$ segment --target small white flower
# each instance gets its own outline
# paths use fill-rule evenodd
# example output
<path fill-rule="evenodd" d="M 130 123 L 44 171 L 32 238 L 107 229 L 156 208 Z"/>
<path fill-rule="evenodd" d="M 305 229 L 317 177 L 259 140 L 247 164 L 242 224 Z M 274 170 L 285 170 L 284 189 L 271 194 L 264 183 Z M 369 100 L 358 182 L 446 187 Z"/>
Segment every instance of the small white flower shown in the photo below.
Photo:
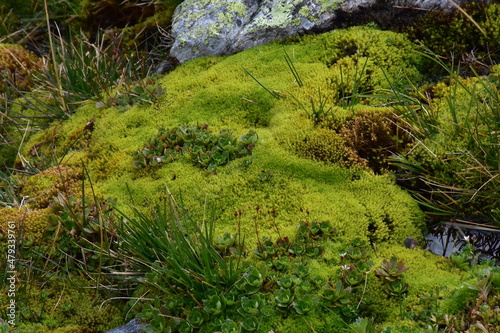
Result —
<path fill-rule="evenodd" d="M 346 265 L 342 265 L 344 266 L 341 266 L 341 270 L 344 271 L 351 269 L 350 268 L 350 267 Z"/>

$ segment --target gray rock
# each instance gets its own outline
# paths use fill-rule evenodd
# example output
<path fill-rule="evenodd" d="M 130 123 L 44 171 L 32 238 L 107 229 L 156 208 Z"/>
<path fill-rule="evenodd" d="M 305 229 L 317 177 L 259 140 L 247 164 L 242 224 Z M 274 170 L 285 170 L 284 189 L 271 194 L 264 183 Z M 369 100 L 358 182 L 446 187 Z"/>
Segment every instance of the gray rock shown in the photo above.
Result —
<path fill-rule="evenodd" d="M 335 22 L 338 16 L 354 15 L 361 11 L 369 11 L 374 8 L 369 17 L 376 17 L 376 10 L 383 12 L 386 21 L 387 10 L 395 10 L 399 8 L 436 9 L 448 9 L 454 7 L 449 0 L 186 0 L 177 7 L 174 15 L 171 33 L 175 40 L 170 52 L 171 56 L 177 58 L 181 63 L 198 57 L 214 55 L 229 55 L 253 47 L 300 34 L 332 30 L 335 26 Z M 467 0 L 455 0 L 456 4 Z"/>
<path fill-rule="evenodd" d="M 201 56 L 230 54 L 244 50 L 248 48 L 309 31 L 314 28 L 330 26 L 335 16 L 334 11 L 339 8 L 339 4 L 342 0 L 246 0 L 186 0 L 175 10 L 172 28 L 172 36 L 176 38 L 170 54 L 182 62 Z"/>
<path fill-rule="evenodd" d="M 407 237 L 405 241 L 405 244 L 406 248 L 411 249 L 413 249 L 419 244 L 418 240 L 417 240 L 412 237 Z"/>
<path fill-rule="evenodd" d="M 105 333 L 144 333 L 143 326 L 144 328 L 145 324 L 141 324 L 137 319 L 132 319 L 130 322 L 125 325 L 119 327 L 108 331 Z"/>

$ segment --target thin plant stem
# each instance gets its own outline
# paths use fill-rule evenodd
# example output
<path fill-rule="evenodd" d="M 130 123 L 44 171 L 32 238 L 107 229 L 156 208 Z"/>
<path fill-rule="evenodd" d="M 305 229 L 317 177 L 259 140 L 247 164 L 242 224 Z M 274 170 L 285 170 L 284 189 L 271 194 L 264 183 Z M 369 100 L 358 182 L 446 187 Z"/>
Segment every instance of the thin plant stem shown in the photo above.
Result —
<path fill-rule="evenodd" d="M 58 69 L 58 65 L 56 60 L 56 56 L 55 49 L 53 41 L 53 37 L 51 29 L 47 0 L 44 0 L 44 5 L 47 27 L 48 31 L 49 43 L 51 51 L 51 55 L 53 64 L 54 74 L 55 74 L 59 92 L 59 96 L 62 97 L 63 95 L 62 85 L 61 80 L 60 74 Z M 60 102 L 62 103 L 64 112 L 65 111 L 66 113 L 68 110 L 65 99 L 64 98 L 60 98 Z"/>

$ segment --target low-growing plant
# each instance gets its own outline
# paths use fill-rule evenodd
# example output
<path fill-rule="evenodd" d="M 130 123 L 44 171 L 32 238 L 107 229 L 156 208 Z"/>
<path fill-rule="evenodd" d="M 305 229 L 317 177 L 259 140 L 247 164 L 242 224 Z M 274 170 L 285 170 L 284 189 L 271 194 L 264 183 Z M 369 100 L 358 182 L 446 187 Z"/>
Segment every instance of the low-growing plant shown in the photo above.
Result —
<path fill-rule="evenodd" d="M 50 224 L 47 228 L 46 239 L 51 241 L 54 247 L 47 259 L 53 262 L 66 262 L 66 265 L 71 264 L 77 267 L 88 272 L 93 272 L 101 269 L 101 266 L 110 266 L 114 264 L 113 259 L 109 257 L 102 259 L 101 254 L 109 253 L 109 250 L 113 247 L 115 234 L 111 226 L 114 220 L 113 200 L 109 199 L 105 200 L 96 200 L 89 198 L 77 199 L 73 197 L 64 197 L 64 195 L 60 195 L 55 199 L 54 208 L 57 213 L 52 216 Z"/>
<path fill-rule="evenodd" d="M 154 104 L 158 99 L 161 96 L 165 93 L 166 89 L 161 86 L 161 84 L 155 82 L 149 78 L 144 80 L 138 80 L 135 84 L 128 86 L 124 89 L 119 89 L 113 97 L 109 96 L 103 99 L 106 102 L 99 102 L 95 104 L 99 107 L 104 107 L 117 106 L 120 110 L 125 111 L 129 109 L 133 105 L 150 104 Z"/>
<path fill-rule="evenodd" d="M 50 57 L 42 57 L 37 66 L 22 65 L 26 62 L 17 52 L 9 52 L 15 57 L 14 61 L 25 67 L 24 72 L 18 72 L 14 75 L 10 72 L 0 71 L 0 75 L 5 81 L 5 93 L 0 93 L 0 132 L 2 143 L 2 153 L 8 148 L 15 151 L 31 133 L 47 127 L 54 120 L 67 119 L 81 104 L 93 99 L 100 100 L 99 105 L 112 104 L 125 109 L 133 103 L 153 103 L 164 91 L 156 84 L 149 81 L 139 81 L 149 74 L 149 65 L 145 56 L 138 51 L 127 54 L 120 53 L 121 45 L 105 42 L 103 36 L 97 36 L 95 42 L 91 42 L 84 34 L 63 37 L 61 31 L 55 32 L 56 26 L 49 24 Z M 112 89 L 120 85 L 133 85 L 130 89 L 117 96 L 111 96 Z M 114 41 L 122 41 L 119 37 Z"/>
<path fill-rule="evenodd" d="M 154 333 L 169 328 L 181 331 L 181 325 L 187 329 L 206 331 L 257 331 L 266 323 L 275 323 L 279 316 L 303 316 L 320 312 L 327 309 L 350 322 L 365 312 L 366 287 L 362 286 L 369 272 L 368 265 L 367 243 L 359 240 L 353 242 L 350 247 L 364 247 L 363 256 L 356 258 L 356 283 L 349 283 L 349 278 L 332 283 L 309 271 L 308 264 L 311 260 L 321 260 L 323 242 L 331 241 L 336 233 L 328 222 L 300 222 L 295 238 L 281 236 L 274 240 L 263 238 L 258 241 L 256 252 L 244 251 L 238 233 L 234 234 L 227 232 L 217 237 L 211 217 L 199 224 L 190 219 L 188 214 L 169 196 L 164 196 L 161 205 L 154 207 L 151 217 L 133 209 L 136 217 L 131 218 L 119 212 L 122 221 L 115 222 L 118 235 L 119 251 L 122 257 L 144 274 L 138 280 L 161 294 L 157 299 L 143 308 L 140 317 L 147 322 L 147 329 Z M 309 248 L 320 249 L 312 254 L 307 252 Z M 276 212 L 269 210 L 270 216 L 277 216 Z M 257 217 L 262 209 L 256 207 Z M 341 280 L 342 269 L 338 269 Z M 240 209 L 234 215 L 240 216 Z M 165 317 L 160 313 L 169 313 Z"/>
<path fill-rule="evenodd" d="M 334 284 L 330 283 L 325 284 L 322 296 L 329 306 L 336 307 L 341 307 L 352 303 L 351 292 L 352 294 L 352 288 L 345 288 L 340 280 Z"/>
<path fill-rule="evenodd" d="M 377 268 L 376 274 L 389 282 L 400 281 L 401 279 L 401 275 L 406 271 L 410 269 L 410 267 L 405 267 L 403 260 L 398 260 L 396 256 L 392 256 L 389 262 L 385 257 L 381 266 L 378 270 Z"/>
<path fill-rule="evenodd" d="M 404 281 L 402 274 L 406 271 L 410 269 L 410 267 L 404 267 L 404 260 L 398 260 L 397 256 L 392 256 L 389 262 L 385 257 L 381 266 L 378 270 L 377 268 L 376 274 L 383 279 L 384 283 L 386 286 L 385 290 L 388 295 L 394 297 L 398 300 L 400 312 L 400 316 L 403 317 L 404 316 L 403 309 L 403 302 L 408 292 L 409 284 Z"/>
<path fill-rule="evenodd" d="M 302 102 L 293 95 L 291 95 L 292 97 L 297 103 L 301 109 L 305 112 L 308 118 L 313 121 L 314 126 L 318 126 L 329 116 L 333 115 L 333 103 L 328 107 L 326 106 L 330 103 L 329 99 L 322 94 L 320 89 L 318 88 L 317 98 L 310 97 L 309 101 L 310 105 L 310 108 L 306 107 Z"/>
<path fill-rule="evenodd" d="M 9 326 L 10 328 L 9 324 L 5 323 L 1 323 L 0 329 L 0 333 L 8 333 L 10 331 Z"/>
<path fill-rule="evenodd" d="M 389 168 L 389 158 L 394 155 L 405 151 L 411 142 L 411 138 L 404 128 L 404 124 L 390 109 L 383 109 L 375 110 L 363 110 L 356 112 L 353 118 L 349 119 L 341 126 L 340 133 L 345 140 L 347 146 L 354 151 L 362 159 L 367 162 L 367 166 L 377 173 L 387 172 Z"/>
<path fill-rule="evenodd" d="M 160 128 L 159 133 L 148 142 L 143 149 L 134 153 L 134 165 L 138 168 L 159 167 L 164 164 L 178 160 L 186 156 L 194 165 L 207 170 L 215 172 L 218 167 L 223 166 L 235 159 L 251 155 L 253 149 L 257 141 L 258 137 L 256 132 L 252 130 L 239 138 L 234 138 L 230 130 L 221 130 L 217 135 L 208 130 L 207 124 L 201 126 L 187 125 L 183 125 L 169 129 Z"/>
<path fill-rule="evenodd" d="M 299 315 L 304 315 L 314 310 L 319 303 L 319 299 L 318 296 L 315 296 L 306 294 L 299 299 L 295 302 L 292 305 L 294 309 L 297 313 Z"/>
<path fill-rule="evenodd" d="M 366 74 L 367 70 L 368 58 L 356 56 L 349 61 L 345 61 L 338 65 L 339 71 L 339 76 L 332 80 L 332 86 L 334 94 L 336 94 L 333 99 L 335 103 L 346 109 L 350 109 L 361 102 L 361 96 L 369 90 L 366 82 L 368 75 Z M 347 73 L 343 72 L 347 69 Z"/>
<path fill-rule="evenodd" d="M 353 323 L 349 324 L 349 330 L 346 329 L 346 331 L 354 332 L 359 333 L 371 333 L 376 332 L 373 324 L 374 320 L 371 318 L 357 318 Z"/>
<path fill-rule="evenodd" d="M 470 268 L 472 264 L 477 264 L 478 261 L 477 256 L 474 252 L 474 246 L 470 243 L 466 243 L 460 250 L 451 254 L 448 259 L 451 264 L 457 268 L 462 270 L 466 270 Z"/>
<path fill-rule="evenodd" d="M 138 52 L 128 54 L 120 54 L 120 44 L 106 43 L 104 36 L 97 36 L 96 41 L 92 43 L 82 34 L 78 36 L 70 36 L 68 42 L 59 34 L 51 34 L 51 58 L 46 70 L 41 72 L 38 76 L 38 82 L 43 83 L 45 91 L 51 94 L 53 103 L 52 108 L 59 108 L 65 115 L 71 115 L 79 104 L 83 101 L 95 98 L 104 99 L 112 87 L 120 83 L 129 84 L 146 76 L 149 70 L 145 57 Z M 115 42 L 120 42 L 121 38 L 115 38 Z"/>
<path fill-rule="evenodd" d="M 12 171 L 4 172 L 0 171 L 0 207 L 20 207 L 23 200 L 17 190 L 18 184 L 18 180 L 14 176 Z"/>
<path fill-rule="evenodd" d="M 235 258 L 230 257 L 226 260 L 220 254 L 214 241 L 214 222 L 213 218 L 201 226 L 192 220 L 182 206 L 176 206 L 175 202 L 164 199 L 161 205 L 156 206 L 151 218 L 135 209 L 136 218 L 129 218 L 123 214 L 124 221 L 115 226 L 120 235 L 127 235 L 121 239 L 121 249 L 126 254 L 137 256 L 139 265 L 145 268 L 149 268 L 171 283 L 179 285 L 179 292 L 191 294 L 199 305 L 208 296 L 211 289 L 227 291 L 240 279 L 245 267 L 238 254 Z M 171 257 L 171 253 L 176 253 L 175 257 Z M 164 240 L 162 235 L 168 235 Z"/>

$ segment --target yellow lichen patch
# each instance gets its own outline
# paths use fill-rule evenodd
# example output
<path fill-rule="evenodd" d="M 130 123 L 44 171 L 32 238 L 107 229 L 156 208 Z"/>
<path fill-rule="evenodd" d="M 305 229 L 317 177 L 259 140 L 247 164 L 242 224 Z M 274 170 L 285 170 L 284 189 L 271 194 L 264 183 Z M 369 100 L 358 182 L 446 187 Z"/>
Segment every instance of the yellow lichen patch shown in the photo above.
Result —
<path fill-rule="evenodd" d="M 22 194 L 28 197 L 28 203 L 31 208 L 45 208 L 49 206 L 54 197 L 56 197 L 60 194 L 67 196 L 79 196 L 81 189 L 82 171 L 77 169 L 62 165 L 59 165 L 48 169 L 36 175 L 27 178 L 22 184 Z"/>

